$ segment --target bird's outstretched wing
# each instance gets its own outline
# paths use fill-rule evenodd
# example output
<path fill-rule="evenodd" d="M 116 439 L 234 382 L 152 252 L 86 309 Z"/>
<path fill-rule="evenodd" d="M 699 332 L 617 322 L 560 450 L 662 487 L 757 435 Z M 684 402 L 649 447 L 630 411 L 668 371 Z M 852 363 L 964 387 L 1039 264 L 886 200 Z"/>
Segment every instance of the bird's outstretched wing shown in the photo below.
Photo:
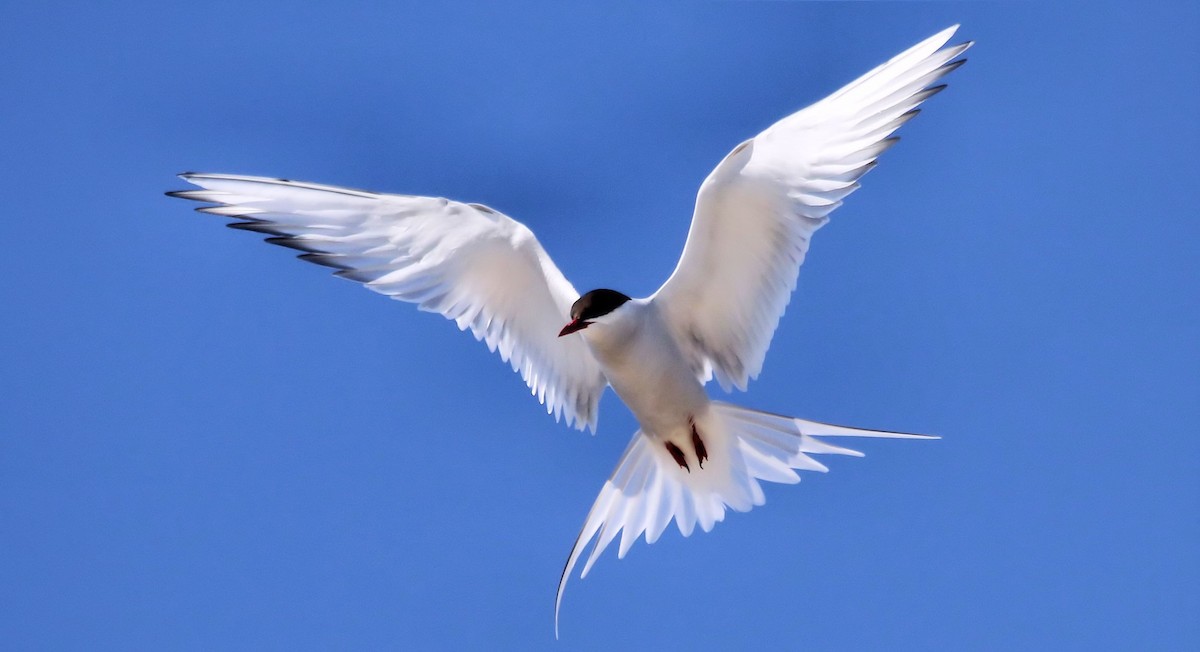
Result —
<path fill-rule="evenodd" d="M 859 185 L 857 180 L 873 167 L 878 156 L 898 140 L 890 135 L 919 112 L 915 107 L 945 87 L 934 85 L 966 60 L 955 60 L 971 43 L 942 48 L 958 28 L 953 26 L 915 45 L 826 98 L 783 119 L 728 154 L 701 185 L 684 251 L 672 275 L 653 296 L 704 381 L 714 375 L 724 389 L 743 388 L 760 372 L 769 343 L 793 291 L 812 235 Z"/>
<path fill-rule="evenodd" d="M 228 226 L 269 235 L 267 242 L 302 251 L 301 259 L 337 269 L 336 276 L 356 281 L 377 292 L 418 305 L 421 310 L 440 313 L 487 344 L 519 373 L 548 412 L 579 429 L 595 428 L 599 398 L 607 382 L 582 338 L 557 338 L 558 331 L 568 319 L 570 306 L 579 296 L 526 226 L 488 207 L 437 198 L 384 194 L 277 179 L 215 174 L 186 173 L 180 177 L 202 189 L 167 193 L 173 196 L 216 204 L 196 210 L 237 219 Z"/>

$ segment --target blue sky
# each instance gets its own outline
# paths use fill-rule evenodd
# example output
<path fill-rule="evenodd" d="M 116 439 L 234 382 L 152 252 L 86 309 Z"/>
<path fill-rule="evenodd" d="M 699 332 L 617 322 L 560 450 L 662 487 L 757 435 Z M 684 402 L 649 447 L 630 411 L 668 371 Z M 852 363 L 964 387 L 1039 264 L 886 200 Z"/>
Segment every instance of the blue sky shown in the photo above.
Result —
<path fill-rule="evenodd" d="M 1195 649 L 1200 642 L 1200 381 L 1196 151 L 1200 141 L 1200 12 L 1195 5 L 985 3 L 423 6 L 352 2 L 321 8 L 281 2 L 198 3 L 6 4 L 0 10 L 0 209 L 8 241 L 0 278 L 0 639 L 13 649 L 809 649 Z M 698 183 L 732 146 L 933 32 L 956 22 L 978 46 L 815 241 L 760 378 L 736 402 L 819 420 L 943 434 L 941 442 L 865 441 L 866 459 L 837 458 L 798 486 L 768 486 L 768 505 L 685 540 L 673 530 L 619 562 L 610 550 L 587 579 L 567 589 L 560 642 L 553 641 L 552 604 L 558 573 L 592 500 L 637 426 L 613 394 L 605 397 L 595 438 L 555 425 L 502 362 L 441 319 L 359 289 L 163 195 L 184 169 L 266 175 L 487 203 L 530 225 L 575 286 L 648 294 L 668 275 L 681 249 Z"/>

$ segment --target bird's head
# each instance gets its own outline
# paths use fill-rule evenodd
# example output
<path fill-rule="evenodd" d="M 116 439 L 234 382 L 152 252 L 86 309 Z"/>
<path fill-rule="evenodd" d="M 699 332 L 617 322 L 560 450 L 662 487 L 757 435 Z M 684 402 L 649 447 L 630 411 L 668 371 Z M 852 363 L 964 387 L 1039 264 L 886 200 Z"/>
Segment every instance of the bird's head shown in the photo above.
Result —
<path fill-rule="evenodd" d="M 628 296 L 610 289 L 597 289 L 588 292 L 580 297 L 571 307 L 570 315 L 571 321 L 559 332 L 559 337 L 582 330 L 598 321 L 603 322 L 603 318 L 609 315 L 630 300 Z"/>

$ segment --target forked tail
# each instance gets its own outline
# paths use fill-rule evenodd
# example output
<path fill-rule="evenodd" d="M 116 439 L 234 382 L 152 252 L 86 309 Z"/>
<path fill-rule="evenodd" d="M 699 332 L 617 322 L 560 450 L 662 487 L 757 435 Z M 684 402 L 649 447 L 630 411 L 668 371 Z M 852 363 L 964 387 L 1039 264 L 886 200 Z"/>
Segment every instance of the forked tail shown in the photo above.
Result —
<path fill-rule="evenodd" d="M 827 467 L 809 456 L 813 454 L 841 454 L 861 457 L 863 453 L 827 443 L 817 438 L 847 436 L 919 439 L 937 439 L 926 435 L 852 428 L 816 422 L 758 411 L 721 402 L 712 402 L 707 413 L 696 417 L 695 427 L 706 462 L 687 464 L 679 447 L 637 431 L 610 478 L 603 486 L 570 553 L 558 586 L 555 609 L 555 629 L 558 634 L 558 614 L 567 581 L 588 542 L 596 540 L 579 576 L 585 577 L 599 556 L 621 532 L 618 557 L 622 559 L 635 541 L 644 533 L 648 544 L 656 541 L 673 518 L 682 536 L 689 536 L 698 524 L 706 532 L 725 517 L 726 507 L 743 512 L 766 502 L 759 480 L 791 484 L 801 480 L 795 470 L 828 471 Z M 693 450 L 696 463 L 701 455 Z"/>

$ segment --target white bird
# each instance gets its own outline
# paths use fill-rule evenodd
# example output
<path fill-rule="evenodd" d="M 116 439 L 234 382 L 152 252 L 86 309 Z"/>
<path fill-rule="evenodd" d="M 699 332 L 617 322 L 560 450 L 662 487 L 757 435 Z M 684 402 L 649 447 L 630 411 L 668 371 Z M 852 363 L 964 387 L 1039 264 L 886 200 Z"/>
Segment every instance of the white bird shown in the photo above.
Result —
<path fill-rule="evenodd" d="M 191 173 L 180 176 L 201 189 L 167 194 L 214 204 L 196 210 L 238 219 L 230 227 L 268 234 L 267 242 L 304 251 L 299 258 L 338 269 L 336 275 L 455 321 L 511 364 L 550 413 L 579 429 L 595 429 L 599 399 L 608 384 L 635 415 L 640 427 L 593 505 L 566 562 L 555 600 L 555 629 L 565 584 L 588 542 L 596 540 L 580 574 L 585 577 L 598 557 L 620 532 L 619 557 L 642 535 L 653 544 L 672 520 L 685 538 L 698 526 L 706 532 L 725 517 L 726 507 L 745 512 L 765 501 L 759 482 L 798 483 L 796 470 L 827 471 L 811 454 L 862 455 L 817 438 L 842 436 L 927 438 L 931 436 L 843 427 L 772 414 L 711 400 L 703 386 L 714 377 L 724 390 L 742 389 L 760 372 L 768 346 L 794 288 L 811 238 L 881 155 L 898 140 L 890 135 L 918 113 L 918 105 L 945 87 L 934 84 L 966 61 L 958 58 L 972 43 L 945 47 L 957 24 L 919 43 L 822 100 L 783 119 L 731 150 L 701 185 L 684 251 L 672 275 L 652 296 L 636 299 L 606 288 L 579 295 L 526 226 L 486 206 L 438 198 L 377 193 L 271 178 Z"/>

